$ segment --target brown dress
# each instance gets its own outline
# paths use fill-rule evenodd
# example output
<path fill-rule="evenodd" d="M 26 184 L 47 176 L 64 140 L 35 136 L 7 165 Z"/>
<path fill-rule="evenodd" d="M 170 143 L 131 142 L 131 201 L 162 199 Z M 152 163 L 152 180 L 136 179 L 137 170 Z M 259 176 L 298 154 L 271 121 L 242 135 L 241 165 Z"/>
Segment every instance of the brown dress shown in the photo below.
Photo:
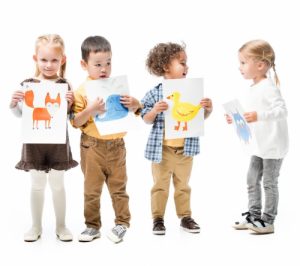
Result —
<path fill-rule="evenodd" d="M 71 149 L 69 143 L 69 138 L 67 133 L 66 138 L 66 144 L 23 144 L 22 151 L 21 160 L 17 163 L 16 168 L 21 170 L 28 171 L 33 169 L 48 172 L 52 169 L 59 170 L 67 170 L 74 167 L 78 165 L 78 164 L 72 157 Z M 36 79 L 26 79 L 21 84 L 25 82 L 41 82 Z M 67 81 L 61 78 L 56 81 L 56 83 L 67 83 Z M 69 85 L 69 90 L 71 89 Z"/>

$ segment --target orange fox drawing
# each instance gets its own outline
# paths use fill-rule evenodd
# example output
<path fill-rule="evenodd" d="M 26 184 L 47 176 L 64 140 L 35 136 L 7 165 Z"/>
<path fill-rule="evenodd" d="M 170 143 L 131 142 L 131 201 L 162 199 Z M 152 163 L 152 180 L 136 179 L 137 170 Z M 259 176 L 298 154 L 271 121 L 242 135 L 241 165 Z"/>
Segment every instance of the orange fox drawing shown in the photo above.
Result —
<path fill-rule="evenodd" d="M 53 115 L 60 107 L 61 102 L 60 93 L 58 93 L 56 99 L 52 99 L 50 96 L 49 91 L 47 94 L 45 98 L 45 107 L 34 107 L 33 103 L 34 99 L 34 92 L 31 90 L 29 90 L 25 92 L 25 102 L 27 106 L 33 108 L 32 118 L 33 120 L 33 129 L 38 129 L 38 123 L 40 120 L 45 121 L 45 129 L 51 129 L 50 124 L 51 120 L 53 117 Z"/>

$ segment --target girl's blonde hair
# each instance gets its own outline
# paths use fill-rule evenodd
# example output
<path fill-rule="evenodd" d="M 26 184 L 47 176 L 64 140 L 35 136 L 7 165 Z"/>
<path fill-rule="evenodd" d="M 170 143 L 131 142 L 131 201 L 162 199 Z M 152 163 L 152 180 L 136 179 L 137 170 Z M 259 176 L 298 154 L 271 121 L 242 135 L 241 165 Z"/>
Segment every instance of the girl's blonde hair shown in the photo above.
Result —
<path fill-rule="evenodd" d="M 266 63 L 269 67 L 269 69 L 272 68 L 274 72 L 274 74 L 275 84 L 279 87 L 280 83 L 275 67 L 275 53 L 273 49 L 269 43 L 263 40 L 253 40 L 244 44 L 239 50 L 239 52 L 241 52 L 245 53 L 245 56 L 255 60 L 262 61 Z"/>
<path fill-rule="evenodd" d="M 57 34 L 49 34 L 47 35 L 43 35 L 38 37 L 35 43 L 35 51 L 37 52 L 40 46 L 43 45 L 50 44 L 61 50 L 62 55 L 64 55 L 65 46 L 64 43 L 63 39 Z M 63 78 L 65 77 L 66 65 L 66 61 L 65 63 L 61 65 L 59 72 L 59 77 Z M 37 66 L 36 69 L 35 76 L 39 76 L 40 72 Z"/>

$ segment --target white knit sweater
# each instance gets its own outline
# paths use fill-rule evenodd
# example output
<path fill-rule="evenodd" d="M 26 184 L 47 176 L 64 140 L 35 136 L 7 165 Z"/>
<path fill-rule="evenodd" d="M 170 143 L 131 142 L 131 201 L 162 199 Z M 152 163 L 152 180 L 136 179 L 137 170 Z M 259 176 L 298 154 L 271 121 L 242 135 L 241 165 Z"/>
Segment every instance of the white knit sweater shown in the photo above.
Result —
<path fill-rule="evenodd" d="M 245 103 L 246 112 L 257 111 L 257 122 L 251 123 L 252 131 L 256 144 L 253 148 L 253 154 L 264 159 L 280 159 L 284 157 L 288 151 L 288 147 L 289 143 L 287 121 L 286 119 L 287 115 L 287 108 L 279 90 L 270 79 L 265 79 L 250 87 L 246 94 Z"/>

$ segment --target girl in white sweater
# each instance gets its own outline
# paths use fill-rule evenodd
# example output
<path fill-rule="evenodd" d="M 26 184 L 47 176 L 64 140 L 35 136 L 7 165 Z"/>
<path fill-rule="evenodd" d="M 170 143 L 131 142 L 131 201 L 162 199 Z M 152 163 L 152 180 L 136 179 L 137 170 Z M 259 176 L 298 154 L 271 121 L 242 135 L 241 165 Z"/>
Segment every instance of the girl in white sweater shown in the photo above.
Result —
<path fill-rule="evenodd" d="M 262 40 L 254 40 L 246 43 L 239 49 L 240 72 L 245 79 L 252 79 L 253 83 L 247 92 L 246 98 L 247 102 L 245 107 L 247 111 L 243 116 L 248 123 L 252 123 L 252 132 L 255 137 L 256 143 L 251 159 L 247 177 L 248 193 L 248 204 L 249 210 L 242 214 L 245 218 L 243 221 L 234 223 L 234 229 L 250 229 L 259 234 L 274 233 L 274 223 L 277 213 L 278 201 L 279 197 L 278 190 L 278 178 L 283 159 L 288 150 L 287 109 L 279 89 L 279 80 L 275 68 L 275 54 L 270 44 Z M 262 213 L 262 203 L 261 182 L 263 179 L 263 184 L 265 199 L 264 211 Z M 275 85 L 268 74 L 271 69 L 273 69 Z M 227 115 L 227 122 L 232 124 L 232 119 Z"/>

